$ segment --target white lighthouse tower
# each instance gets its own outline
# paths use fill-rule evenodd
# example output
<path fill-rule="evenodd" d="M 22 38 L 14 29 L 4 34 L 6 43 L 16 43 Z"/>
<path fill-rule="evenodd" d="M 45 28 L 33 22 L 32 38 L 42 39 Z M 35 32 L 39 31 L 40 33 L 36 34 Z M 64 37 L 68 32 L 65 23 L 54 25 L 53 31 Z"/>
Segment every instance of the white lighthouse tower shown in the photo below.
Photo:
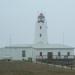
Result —
<path fill-rule="evenodd" d="M 43 13 L 40 13 L 37 19 L 36 27 L 35 36 L 35 43 L 38 44 L 47 44 L 48 43 L 47 32 L 47 24 L 45 20 L 45 15 L 44 17 Z"/>

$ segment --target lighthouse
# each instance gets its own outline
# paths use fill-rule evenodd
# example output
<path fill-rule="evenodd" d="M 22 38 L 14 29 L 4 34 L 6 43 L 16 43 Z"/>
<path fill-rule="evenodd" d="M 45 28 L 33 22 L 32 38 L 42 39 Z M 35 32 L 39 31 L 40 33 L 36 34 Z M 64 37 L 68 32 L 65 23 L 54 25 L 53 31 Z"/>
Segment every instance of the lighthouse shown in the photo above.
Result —
<path fill-rule="evenodd" d="M 36 28 L 35 33 L 35 43 L 38 44 L 47 44 L 48 43 L 47 30 L 47 24 L 45 19 L 45 15 L 44 17 L 43 13 L 40 13 L 38 17 L 37 18 L 36 26 L 35 30 Z"/>

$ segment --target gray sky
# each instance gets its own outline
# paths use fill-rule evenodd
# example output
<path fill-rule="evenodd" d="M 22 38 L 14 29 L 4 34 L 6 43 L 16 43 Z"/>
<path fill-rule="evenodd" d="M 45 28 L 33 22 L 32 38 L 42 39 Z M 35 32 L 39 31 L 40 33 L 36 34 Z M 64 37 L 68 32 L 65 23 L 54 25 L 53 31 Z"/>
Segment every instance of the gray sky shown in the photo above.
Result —
<path fill-rule="evenodd" d="M 64 44 L 71 45 L 69 46 L 74 46 L 75 48 L 75 0 L 0 0 L 0 47 L 11 44 L 9 43 L 10 41 L 10 36 L 12 40 L 12 44 L 24 44 L 28 43 L 29 44 L 33 43 L 35 35 L 34 36 L 35 32 L 35 24 L 37 20 L 37 17 L 40 12 L 43 12 L 46 18 L 48 29 L 48 39 L 49 43 L 58 43 L 62 44 L 63 42 L 63 32 L 64 34 Z"/>

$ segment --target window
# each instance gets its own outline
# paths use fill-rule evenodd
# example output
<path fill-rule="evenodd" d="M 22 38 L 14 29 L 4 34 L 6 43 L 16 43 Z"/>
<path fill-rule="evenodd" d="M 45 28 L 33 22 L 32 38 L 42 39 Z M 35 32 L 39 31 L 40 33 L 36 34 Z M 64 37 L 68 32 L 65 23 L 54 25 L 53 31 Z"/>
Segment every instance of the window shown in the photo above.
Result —
<path fill-rule="evenodd" d="M 58 56 L 61 56 L 61 54 L 62 53 L 58 52 Z"/>
<path fill-rule="evenodd" d="M 40 37 L 42 37 L 42 34 L 40 34 Z"/>
<path fill-rule="evenodd" d="M 25 57 L 26 55 L 26 53 L 24 49 L 22 52 L 22 57 Z"/>
<path fill-rule="evenodd" d="M 39 19 L 38 22 L 38 23 L 42 22 L 40 23 L 44 23 L 44 20 L 43 19 Z"/>
<path fill-rule="evenodd" d="M 69 53 L 68 51 L 67 56 L 70 56 L 70 52 Z"/>
<path fill-rule="evenodd" d="M 42 56 L 42 52 L 40 52 L 40 56 Z"/>
<path fill-rule="evenodd" d="M 42 29 L 41 25 L 40 27 L 40 31 Z"/>

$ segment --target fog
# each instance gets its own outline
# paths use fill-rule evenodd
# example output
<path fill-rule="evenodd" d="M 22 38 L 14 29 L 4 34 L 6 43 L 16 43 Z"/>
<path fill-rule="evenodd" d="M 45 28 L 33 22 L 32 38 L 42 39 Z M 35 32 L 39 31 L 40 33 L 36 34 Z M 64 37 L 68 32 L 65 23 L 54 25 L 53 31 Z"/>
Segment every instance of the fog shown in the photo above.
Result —
<path fill-rule="evenodd" d="M 34 43 L 35 33 L 35 28 L 38 14 L 42 12 L 45 16 L 47 22 L 48 32 L 48 42 L 51 44 L 56 43 L 63 44 L 75 47 L 75 0 L 0 0 L 0 47 L 7 46 L 11 45 L 10 44 L 14 45 L 12 44 L 29 44 Z"/>

